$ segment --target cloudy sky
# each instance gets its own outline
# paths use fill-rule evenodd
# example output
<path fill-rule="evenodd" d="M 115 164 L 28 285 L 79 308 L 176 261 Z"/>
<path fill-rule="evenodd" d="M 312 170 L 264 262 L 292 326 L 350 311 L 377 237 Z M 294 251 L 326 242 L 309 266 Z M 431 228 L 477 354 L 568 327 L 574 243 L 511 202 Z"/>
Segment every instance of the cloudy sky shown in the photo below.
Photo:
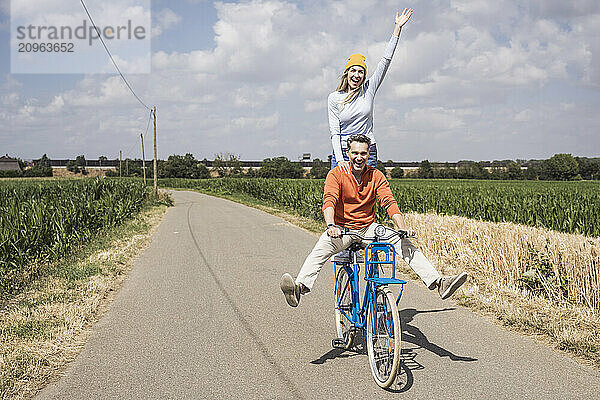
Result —
<path fill-rule="evenodd" d="M 334 89 L 349 53 L 365 53 L 369 69 L 376 65 L 392 32 L 395 10 L 412 7 L 415 14 L 404 29 L 390 69 L 375 99 L 374 128 L 380 159 L 400 161 L 440 161 L 548 158 L 557 152 L 589 157 L 600 156 L 600 4 L 599 0 L 451 0 L 413 1 L 363 0 L 333 1 L 327 0 L 214 2 L 203 0 L 153 0 L 152 9 L 151 74 L 125 74 L 144 103 L 157 106 L 159 158 L 190 152 L 200 159 L 224 152 L 239 154 L 244 161 L 284 155 L 293 160 L 306 151 L 325 160 L 330 151 L 326 103 L 327 95 Z M 9 53 L 10 31 L 10 1 L 0 0 L 0 131 L 0 152 L 30 160 L 46 153 L 52 158 L 72 158 L 83 153 L 89 159 L 104 155 L 115 159 L 121 149 L 126 157 L 139 157 L 139 134 L 147 129 L 148 113 L 129 92 L 117 74 L 11 74 Z M 82 13 L 80 1 L 52 0 L 57 6 L 73 8 L 73 13 Z M 146 155 L 150 154 L 151 136 L 146 137 Z M 95 1 L 86 1 L 94 17 Z M 94 49 L 103 54 L 100 42 Z"/>

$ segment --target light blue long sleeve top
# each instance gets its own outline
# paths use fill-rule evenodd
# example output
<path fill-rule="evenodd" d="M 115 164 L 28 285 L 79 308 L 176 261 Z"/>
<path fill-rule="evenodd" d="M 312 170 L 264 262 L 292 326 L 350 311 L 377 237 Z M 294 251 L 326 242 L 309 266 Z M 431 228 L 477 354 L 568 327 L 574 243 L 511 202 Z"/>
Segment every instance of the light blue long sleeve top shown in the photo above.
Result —
<path fill-rule="evenodd" d="M 329 94 L 328 99 L 328 114 L 331 140 L 336 160 L 343 160 L 342 148 L 346 149 L 346 141 L 348 137 L 353 134 L 363 134 L 367 136 L 371 139 L 371 144 L 375 143 L 375 138 L 373 132 L 373 108 L 375 95 L 380 85 L 384 78 L 390 64 L 398 42 L 399 37 L 392 35 L 386 47 L 383 57 L 379 62 L 374 72 L 365 82 L 361 91 L 353 101 L 344 105 L 342 104 L 347 95 L 347 92 L 335 91 Z"/>

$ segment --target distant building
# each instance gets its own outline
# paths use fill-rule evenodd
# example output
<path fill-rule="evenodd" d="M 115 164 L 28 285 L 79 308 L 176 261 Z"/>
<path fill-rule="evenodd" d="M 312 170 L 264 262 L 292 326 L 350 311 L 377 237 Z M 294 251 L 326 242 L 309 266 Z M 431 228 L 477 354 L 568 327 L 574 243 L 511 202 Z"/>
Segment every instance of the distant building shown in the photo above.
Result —
<path fill-rule="evenodd" d="M 310 161 L 311 159 L 311 153 L 303 153 L 303 155 L 301 159 L 301 161 Z"/>
<path fill-rule="evenodd" d="M 21 171 L 21 169 L 17 159 L 11 158 L 10 158 L 7 153 L 5 156 L 0 157 L 0 171 L 15 171 L 13 170 Z"/>

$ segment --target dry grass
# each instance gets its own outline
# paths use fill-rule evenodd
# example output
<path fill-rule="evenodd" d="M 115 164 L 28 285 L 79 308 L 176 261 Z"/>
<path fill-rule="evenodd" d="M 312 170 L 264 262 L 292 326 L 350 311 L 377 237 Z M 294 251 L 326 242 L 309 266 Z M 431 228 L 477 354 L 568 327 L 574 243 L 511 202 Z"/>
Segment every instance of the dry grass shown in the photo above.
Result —
<path fill-rule="evenodd" d="M 494 281 L 500 280 L 503 287 L 512 289 L 524 286 L 521 280 L 525 271 L 535 269 L 542 272 L 538 285 L 540 292 L 558 302 L 567 301 L 571 304 L 586 306 L 600 311 L 600 239 L 507 223 L 493 223 L 471 220 L 466 218 L 433 214 L 407 214 L 407 221 L 410 225 L 418 228 L 420 245 L 438 260 L 438 264 L 450 267 L 460 266 L 468 269 L 477 275 L 493 277 Z M 479 284 L 489 283 L 489 279 L 485 279 Z"/>
<path fill-rule="evenodd" d="M 123 281 L 137 256 L 149 242 L 165 211 L 165 205 L 141 212 L 134 220 L 125 223 L 107 237 L 93 243 L 73 259 L 54 266 L 54 271 L 34 282 L 30 288 L 0 306 L 0 398 L 30 398 L 50 380 L 55 379 L 68 362 L 74 359 L 87 339 L 90 326 L 103 312 L 104 308 Z"/>

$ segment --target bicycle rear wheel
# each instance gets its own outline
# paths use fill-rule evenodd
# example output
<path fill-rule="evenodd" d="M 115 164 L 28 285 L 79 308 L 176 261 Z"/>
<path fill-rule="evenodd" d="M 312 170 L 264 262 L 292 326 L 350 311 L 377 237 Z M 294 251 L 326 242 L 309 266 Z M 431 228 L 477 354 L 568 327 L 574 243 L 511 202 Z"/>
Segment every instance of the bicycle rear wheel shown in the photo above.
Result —
<path fill-rule="evenodd" d="M 400 318 L 394 298 L 390 289 L 384 285 L 376 289 L 375 294 L 375 311 L 371 305 L 368 310 L 367 319 L 368 323 L 366 336 L 367 338 L 367 347 L 370 365 L 373 377 L 377 384 L 383 388 L 387 388 L 394 382 L 400 364 L 401 344 L 401 327 Z"/>
<path fill-rule="evenodd" d="M 347 350 L 352 346 L 355 333 L 352 321 L 352 297 L 351 278 L 346 269 L 341 266 L 338 270 L 336 277 L 335 291 L 334 293 L 336 302 L 335 311 L 335 317 L 337 337 L 343 344 L 340 348 Z"/>

